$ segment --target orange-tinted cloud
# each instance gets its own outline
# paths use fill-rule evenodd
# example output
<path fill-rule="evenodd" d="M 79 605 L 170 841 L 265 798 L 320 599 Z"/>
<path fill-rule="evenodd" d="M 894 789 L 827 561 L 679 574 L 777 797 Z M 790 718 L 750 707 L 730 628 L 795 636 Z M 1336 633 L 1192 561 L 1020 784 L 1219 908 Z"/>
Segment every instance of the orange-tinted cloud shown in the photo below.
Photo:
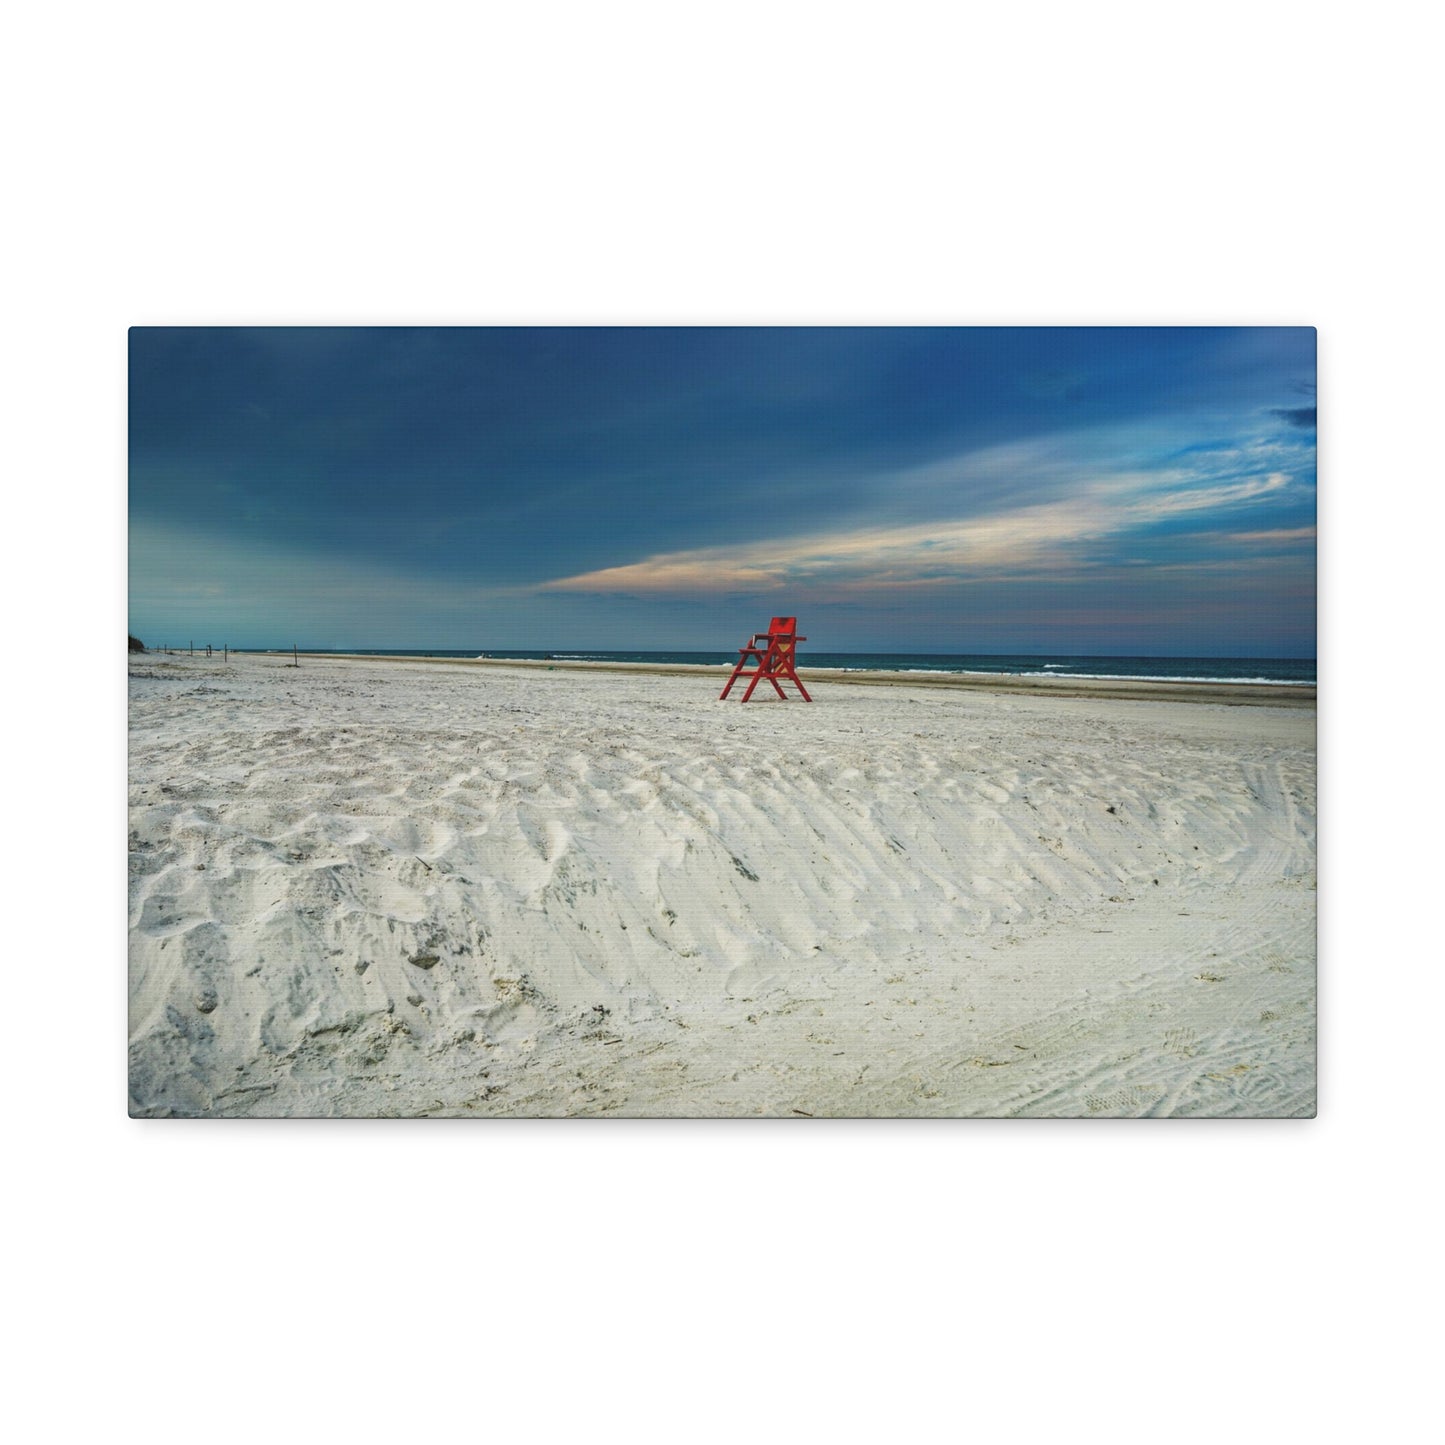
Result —
<path fill-rule="evenodd" d="M 871 592 L 1026 575 L 1054 574 L 1081 566 L 1088 546 L 1188 513 L 1246 505 L 1279 492 L 1291 484 L 1287 474 L 1276 472 L 1213 485 L 1198 485 L 1181 475 L 1162 480 L 1156 475 L 1126 474 L 1090 479 L 1074 495 L 972 518 L 844 529 L 658 554 L 634 562 L 548 581 L 542 591 L 682 596 L 724 592 L 764 592 L 801 584 L 833 584 L 853 592 Z"/>

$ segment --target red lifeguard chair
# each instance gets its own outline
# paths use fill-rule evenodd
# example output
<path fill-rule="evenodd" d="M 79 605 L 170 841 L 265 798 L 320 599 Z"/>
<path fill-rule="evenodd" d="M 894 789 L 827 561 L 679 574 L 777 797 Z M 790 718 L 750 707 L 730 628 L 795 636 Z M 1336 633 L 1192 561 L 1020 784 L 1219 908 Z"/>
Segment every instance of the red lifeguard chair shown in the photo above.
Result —
<path fill-rule="evenodd" d="M 805 701 L 812 701 L 795 671 L 796 644 L 807 639 L 796 634 L 796 618 L 773 617 L 767 632 L 754 635 L 748 645 L 739 649 L 740 658 L 718 700 L 726 699 L 734 683 L 745 672 L 751 660 L 757 662 L 756 670 L 746 674 L 752 678 L 741 700 L 747 703 L 761 678 L 767 678 L 781 699 L 788 700 L 777 679 L 781 678 L 792 681 Z"/>

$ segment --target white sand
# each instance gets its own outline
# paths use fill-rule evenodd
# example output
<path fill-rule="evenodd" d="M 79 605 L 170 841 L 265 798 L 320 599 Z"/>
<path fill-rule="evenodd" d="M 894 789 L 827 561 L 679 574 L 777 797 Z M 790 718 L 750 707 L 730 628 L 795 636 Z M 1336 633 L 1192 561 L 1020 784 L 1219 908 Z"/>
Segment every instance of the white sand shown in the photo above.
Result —
<path fill-rule="evenodd" d="M 1313 709 L 811 682 L 815 703 L 715 701 L 723 677 L 329 659 L 136 657 L 131 661 L 130 1108 L 138 1115 L 1300 1116 L 1315 1112 L 1315 714 Z"/>

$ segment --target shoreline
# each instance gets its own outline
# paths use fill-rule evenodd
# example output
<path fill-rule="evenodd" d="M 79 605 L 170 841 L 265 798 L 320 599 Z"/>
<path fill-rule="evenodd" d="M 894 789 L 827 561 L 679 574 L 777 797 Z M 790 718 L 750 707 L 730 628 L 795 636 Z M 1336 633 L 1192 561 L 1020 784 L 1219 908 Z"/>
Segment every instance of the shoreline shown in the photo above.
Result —
<path fill-rule="evenodd" d="M 1099 700 L 1170 701 L 1222 705 L 1264 706 L 1314 709 L 1317 704 L 1317 684 L 1245 683 L 1126 678 L 1112 679 L 1057 677 L 1011 674 L 848 671 L 802 667 L 797 670 L 806 685 L 824 687 L 851 684 L 873 687 L 921 687 Z M 409 663 L 459 667 L 653 676 L 711 676 L 724 683 L 732 671 L 730 664 L 644 663 L 600 661 L 470 658 L 334 653 L 298 653 L 314 661 Z M 248 658 L 288 657 L 283 653 L 244 653 Z"/>

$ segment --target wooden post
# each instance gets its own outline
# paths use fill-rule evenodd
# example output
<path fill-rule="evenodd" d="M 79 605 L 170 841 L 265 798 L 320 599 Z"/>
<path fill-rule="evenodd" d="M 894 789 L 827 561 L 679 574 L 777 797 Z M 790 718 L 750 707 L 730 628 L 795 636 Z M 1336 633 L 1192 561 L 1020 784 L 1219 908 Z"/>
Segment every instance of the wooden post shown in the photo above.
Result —
<path fill-rule="evenodd" d="M 293 641 L 293 666 L 299 667 L 299 654 L 297 651 L 297 646 Z"/>

